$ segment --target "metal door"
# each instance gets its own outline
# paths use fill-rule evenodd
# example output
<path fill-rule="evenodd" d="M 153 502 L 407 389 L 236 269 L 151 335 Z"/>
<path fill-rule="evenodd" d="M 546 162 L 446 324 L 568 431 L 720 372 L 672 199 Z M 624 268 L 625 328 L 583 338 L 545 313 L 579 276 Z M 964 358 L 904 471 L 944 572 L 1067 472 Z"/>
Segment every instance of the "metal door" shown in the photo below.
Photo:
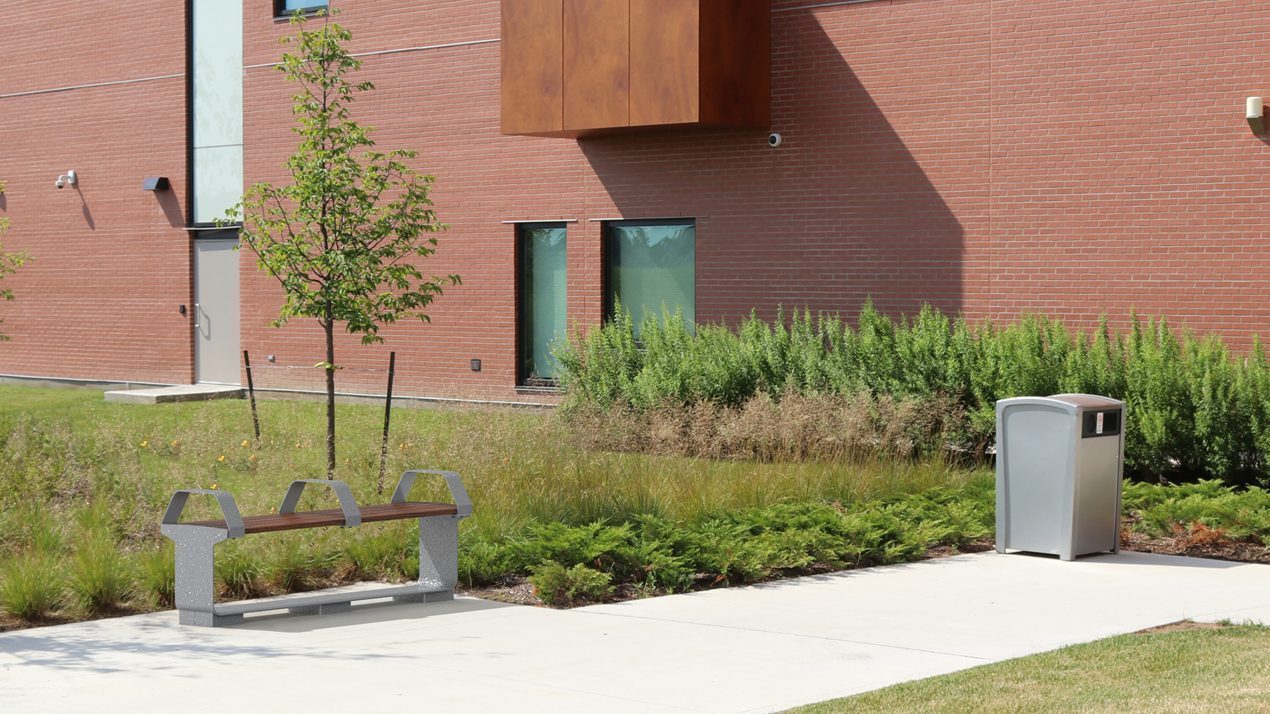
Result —
<path fill-rule="evenodd" d="M 196 239 L 195 244 L 195 278 L 194 285 L 195 303 L 193 311 L 195 334 L 195 378 L 198 383 L 240 385 L 240 341 L 239 284 L 237 239 Z"/>

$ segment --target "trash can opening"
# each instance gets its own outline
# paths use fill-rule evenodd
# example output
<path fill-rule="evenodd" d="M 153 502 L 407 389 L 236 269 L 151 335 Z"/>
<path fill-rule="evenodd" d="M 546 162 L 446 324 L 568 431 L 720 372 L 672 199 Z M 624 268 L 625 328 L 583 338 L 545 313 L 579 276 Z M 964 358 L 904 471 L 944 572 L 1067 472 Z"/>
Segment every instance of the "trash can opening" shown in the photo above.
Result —
<path fill-rule="evenodd" d="M 1121 430 L 1121 409 L 1092 412 L 1085 412 L 1083 419 L 1082 438 L 1089 438 L 1119 435 Z"/>

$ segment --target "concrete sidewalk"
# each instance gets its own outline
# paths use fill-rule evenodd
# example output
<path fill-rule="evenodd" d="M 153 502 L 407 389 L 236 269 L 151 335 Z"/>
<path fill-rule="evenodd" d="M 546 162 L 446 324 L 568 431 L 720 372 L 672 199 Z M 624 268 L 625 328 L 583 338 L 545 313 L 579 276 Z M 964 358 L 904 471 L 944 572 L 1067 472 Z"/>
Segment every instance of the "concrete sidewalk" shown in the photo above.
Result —
<path fill-rule="evenodd" d="M 497 604 L 469 598 L 432 605 L 366 605 L 344 615 L 259 617 L 234 628 L 211 630 L 178 627 L 171 612 L 0 634 L 0 712 L 127 710 L 137 712 L 319 711 L 323 712 L 432 710 L 551 712 L 771 711 L 1187 619 L 1270 622 L 1270 566 L 1126 553 L 1065 563 L 1037 556 L 982 554 L 565 611 Z"/>

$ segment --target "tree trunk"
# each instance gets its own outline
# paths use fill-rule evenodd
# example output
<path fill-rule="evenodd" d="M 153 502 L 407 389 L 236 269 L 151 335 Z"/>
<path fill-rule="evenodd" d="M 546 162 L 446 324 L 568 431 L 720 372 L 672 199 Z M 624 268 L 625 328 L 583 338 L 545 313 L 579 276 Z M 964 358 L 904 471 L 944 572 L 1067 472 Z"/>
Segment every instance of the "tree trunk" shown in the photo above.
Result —
<path fill-rule="evenodd" d="M 326 438 L 327 454 L 327 479 L 334 479 L 336 467 L 336 451 L 335 436 L 336 432 L 335 397 L 334 325 L 331 317 L 332 311 L 328 304 L 326 311 L 326 319 L 323 325 L 325 331 L 326 345 L 326 381 L 327 403 L 327 434 Z"/>

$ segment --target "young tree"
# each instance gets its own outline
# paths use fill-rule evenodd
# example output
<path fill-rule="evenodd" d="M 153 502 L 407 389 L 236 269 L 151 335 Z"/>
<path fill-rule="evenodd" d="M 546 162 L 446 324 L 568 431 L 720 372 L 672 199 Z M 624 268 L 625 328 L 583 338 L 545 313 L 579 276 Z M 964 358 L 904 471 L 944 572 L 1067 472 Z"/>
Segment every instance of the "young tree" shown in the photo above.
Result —
<path fill-rule="evenodd" d="M 13 301 L 15 297 L 11 289 L 4 287 L 2 283 L 5 277 L 14 273 L 27 261 L 28 257 L 26 253 L 22 252 L 6 253 L 2 244 L 0 244 L 0 300 L 7 301 Z M 0 235 L 6 232 L 9 226 L 9 218 L 0 216 Z M 7 341 L 9 338 L 0 332 L 0 342 Z M 0 195 L 4 192 L 5 186 L 4 182 L 0 182 Z M 4 320 L 0 320 L 1 325 Z"/>
<path fill-rule="evenodd" d="M 286 296 L 275 326 L 281 326 L 294 317 L 315 318 L 325 334 L 326 357 L 317 367 L 325 370 L 327 405 L 327 477 L 335 477 L 335 327 L 340 324 L 366 344 L 381 342 L 380 327 L 404 318 L 429 319 L 425 310 L 448 284 L 459 284 L 459 276 L 425 278 L 414 260 L 435 253 L 437 231 L 444 230 L 431 207 L 429 189 L 435 178 L 417 173 L 405 162 L 416 157 L 415 151 L 376 151 L 368 129 L 351 118 L 350 107 L 358 94 L 374 89 L 372 83 L 349 78 L 362 64 L 344 48 L 352 33 L 328 19 L 319 29 L 305 30 L 299 17 L 300 33 L 283 39 L 298 51 L 284 53 L 279 69 L 299 87 L 292 100 L 299 144 L 286 163 L 292 179 L 283 187 L 261 182 L 249 188 L 235 213 L 242 216 L 241 241 L 256 253 L 260 267 L 279 281 Z"/>

